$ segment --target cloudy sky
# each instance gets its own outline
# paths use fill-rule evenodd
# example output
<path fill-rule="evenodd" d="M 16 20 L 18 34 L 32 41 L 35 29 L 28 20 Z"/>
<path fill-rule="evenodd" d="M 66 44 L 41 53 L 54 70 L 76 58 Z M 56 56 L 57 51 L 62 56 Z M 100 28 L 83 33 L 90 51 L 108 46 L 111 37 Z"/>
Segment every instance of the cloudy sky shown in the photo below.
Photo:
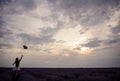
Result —
<path fill-rule="evenodd" d="M 12 67 L 12 63 L 13 63 L 16 57 L 21 57 L 19 56 L 24 55 L 23 59 L 21 62 L 21 66 L 24 67 L 120 67 L 120 0 L 0 0 L 0 67 Z M 28 50 L 24 50 L 21 46 L 25 44 L 30 48 Z"/>

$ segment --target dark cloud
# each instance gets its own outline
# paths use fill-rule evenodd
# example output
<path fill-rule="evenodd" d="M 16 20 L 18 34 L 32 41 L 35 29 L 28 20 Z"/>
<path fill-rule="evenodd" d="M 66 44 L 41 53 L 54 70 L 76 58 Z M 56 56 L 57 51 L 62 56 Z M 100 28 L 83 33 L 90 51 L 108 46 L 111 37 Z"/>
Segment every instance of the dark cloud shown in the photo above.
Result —
<path fill-rule="evenodd" d="M 102 41 L 95 38 L 96 39 L 93 39 L 89 41 L 87 41 L 89 42 L 85 44 L 81 44 L 82 46 L 91 47 L 89 48 L 94 48 L 100 46 L 100 45 Z"/>
<path fill-rule="evenodd" d="M 1 43 L 0 44 L 0 49 L 7 48 L 9 48 L 14 47 L 10 44 L 3 43 L 5 44 Z"/>
<path fill-rule="evenodd" d="M 1 15 L 0 17 L 0 26 L 3 26 L 5 23 L 4 19 Z"/>
<path fill-rule="evenodd" d="M 18 13 L 22 12 L 21 11 L 19 8 L 19 5 L 16 5 L 15 1 L 11 0 L 2 0 L 4 1 L 0 2 L 0 12 L 1 10 L 0 15 L 1 16 L 5 17 L 7 15 L 12 15 Z"/>
<path fill-rule="evenodd" d="M 25 42 L 31 43 L 34 44 L 46 44 L 51 43 L 55 41 L 55 39 L 52 39 L 51 36 L 47 35 L 49 36 L 43 36 L 39 37 L 41 36 L 38 37 L 27 34 L 23 33 L 19 34 L 18 37 L 19 37 Z"/>
<path fill-rule="evenodd" d="M 12 2 L 12 0 L 0 0 L 0 4 L 3 4 Z"/>
<path fill-rule="evenodd" d="M 111 46 L 113 44 L 120 44 L 120 35 L 111 35 L 113 36 L 109 36 L 109 38 L 104 40 L 99 40 L 95 38 L 95 39 L 88 40 L 88 43 L 84 44 L 79 44 L 82 46 L 91 47 L 89 48 L 94 48 L 100 46 L 100 44 L 105 44 L 103 45 Z M 76 47 L 78 48 L 74 48 L 76 49 L 80 49 L 80 47 Z"/>
<path fill-rule="evenodd" d="M 7 6 L 9 3 L 13 3 L 14 4 L 12 5 L 17 4 L 17 6 L 20 6 L 26 9 L 31 9 L 36 8 L 36 5 L 35 0 L 0 0 L 0 4 Z M 16 6 L 16 8 L 17 8 L 17 7 Z"/>
<path fill-rule="evenodd" d="M 117 26 L 111 29 L 112 33 L 116 34 L 120 33 L 120 21 Z"/>
<path fill-rule="evenodd" d="M 9 35 L 13 33 L 8 29 L 5 27 L 5 23 L 3 17 L 0 16 L 0 36 L 2 39 L 5 35 Z"/>
<path fill-rule="evenodd" d="M 0 16 L 0 28 L 2 28 L 2 26 L 3 26 L 5 22 L 4 23 L 3 18 L 4 17 Z"/>
<path fill-rule="evenodd" d="M 22 7 L 23 7 L 24 10 L 31 10 L 35 9 L 37 5 L 36 4 L 35 0 L 16 0 L 16 4 L 17 4 Z"/>
<path fill-rule="evenodd" d="M 77 48 L 73 48 L 76 50 L 80 50 L 81 47 L 75 47 Z"/>
<path fill-rule="evenodd" d="M 76 21 L 80 22 L 81 20 L 81 25 L 86 26 L 91 26 L 100 24 L 105 22 L 105 21 L 110 19 L 111 15 L 113 15 L 114 12 L 110 10 L 113 8 L 115 8 L 119 7 L 120 3 L 119 5 L 119 0 L 113 0 L 115 1 L 111 0 L 74 0 L 76 1 L 72 0 L 48 0 L 51 5 L 54 9 L 54 11 L 60 12 L 61 13 L 65 15 L 65 16 L 69 16 L 72 21 Z"/>
<path fill-rule="evenodd" d="M 81 20 L 81 25 L 86 26 L 91 26 L 98 25 L 102 23 L 105 23 L 103 22 L 107 20 L 111 18 L 109 17 L 111 13 L 109 11 L 103 10 L 96 10 L 90 13 L 94 13 L 92 14 L 87 14 L 84 16 L 83 17 Z"/>
<path fill-rule="evenodd" d="M 0 4 L 0 11 L 1 9 L 0 15 L 7 15 L 20 14 L 29 13 L 29 11 L 36 9 L 37 6 L 35 0 L 0 0 L 1 1 Z M 39 0 L 39 2 L 40 2 L 40 1 Z"/>
<path fill-rule="evenodd" d="M 111 45 L 109 44 L 114 44 L 118 43 L 119 45 L 120 41 L 120 34 L 119 36 L 120 30 L 120 20 L 117 25 L 115 26 L 117 27 L 112 27 L 111 29 L 112 35 L 110 35 L 108 39 L 104 41 L 105 43 L 106 44 Z"/>
<path fill-rule="evenodd" d="M 113 6 L 119 5 L 119 0 L 113 0 L 115 1 L 111 0 L 74 0 L 76 1 L 72 0 L 67 1 L 69 0 L 47 0 L 50 2 L 54 5 L 57 5 L 62 7 L 66 9 L 67 8 L 74 7 L 78 8 L 77 7 L 87 6 L 85 5 L 90 6 L 94 5 L 93 6 L 95 5 L 98 6 L 106 5 L 104 4 L 108 5 L 106 4 L 115 5 Z"/>
<path fill-rule="evenodd" d="M 85 34 L 89 29 L 89 27 L 85 27 L 79 30 L 80 35 Z"/>
<path fill-rule="evenodd" d="M 51 28 L 47 27 L 49 28 L 44 28 L 40 29 L 41 31 L 42 36 L 51 36 L 51 37 L 61 28 L 57 27 L 55 28 Z"/>
<path fill-rule="evenodd" d="M 102 42 L 107 45 L 116 44 L 118 43 L 119 45 L 120 41 L 120 35 L 114 35 L 110 36 L 107 40 L 105 40 Z"/>
<path fill-rule="evenodd" d="M 36 36 L 23 33 L 19 34 L 18 36 L 22 38 L 23 40 L 24 41 L 25 41 L 36 44 L 46 44 L 55 42 L 55 38 L 54 40 L 53 37 L 55 34 L 60 28 L 61 27 L 52 28 L 46 27 L 48 28 L 41 28 L 40 31 L 41 31 L 38 37 L 36 37 Z"/>
<path fill-rule="evenodd" d="M 116 38 L 109 40 L 108 43 L 111 44 L 120 42 L 120 38 Z M 119 35 L 119 37 L 120 37 L 120 36 Z"/>

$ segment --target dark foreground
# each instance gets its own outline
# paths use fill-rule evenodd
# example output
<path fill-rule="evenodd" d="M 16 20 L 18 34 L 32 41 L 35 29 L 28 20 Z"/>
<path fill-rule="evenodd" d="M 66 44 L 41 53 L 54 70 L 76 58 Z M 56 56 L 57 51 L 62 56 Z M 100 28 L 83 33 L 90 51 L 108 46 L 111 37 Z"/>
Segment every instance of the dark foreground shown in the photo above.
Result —
<path fill-rule="evenodd" d="M 120 81 L 120 68 L 60 68 L 62 69 L 58 68 L 36 68 L 38 69 L 32 68 L 23 68 L 19 74 L 19 77 L 17 81 Z M 0 68 L 0 81 L 13 81 L 12 78 L 12 73 L 13 73 L 11 68 Z"/>

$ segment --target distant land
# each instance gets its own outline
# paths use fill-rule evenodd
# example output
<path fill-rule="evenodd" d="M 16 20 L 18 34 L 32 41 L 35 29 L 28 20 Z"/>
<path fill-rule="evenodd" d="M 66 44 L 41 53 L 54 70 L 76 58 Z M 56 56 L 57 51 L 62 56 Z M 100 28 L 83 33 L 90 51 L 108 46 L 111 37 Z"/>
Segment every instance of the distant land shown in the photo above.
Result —
<path fill-rule="evenodd" d="M 18 80 L 16 81 L 120 81 L 120 68 L 21 68 L 21 70 L 19 74 Z M 13 73 L 12 68 L 0 68 L 0 81 L 13 81 L 12 79 Z"/>

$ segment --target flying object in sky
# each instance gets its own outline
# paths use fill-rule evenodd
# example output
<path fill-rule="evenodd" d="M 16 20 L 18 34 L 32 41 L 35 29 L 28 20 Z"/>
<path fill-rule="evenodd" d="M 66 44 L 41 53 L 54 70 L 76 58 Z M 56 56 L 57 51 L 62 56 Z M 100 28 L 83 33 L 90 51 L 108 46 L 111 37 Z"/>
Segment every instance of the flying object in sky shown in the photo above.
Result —
<path fill-rule="evenodd" d="M 23 45 L 23 49 L 27 49 L 29 48 L 25 45 Z"/>

